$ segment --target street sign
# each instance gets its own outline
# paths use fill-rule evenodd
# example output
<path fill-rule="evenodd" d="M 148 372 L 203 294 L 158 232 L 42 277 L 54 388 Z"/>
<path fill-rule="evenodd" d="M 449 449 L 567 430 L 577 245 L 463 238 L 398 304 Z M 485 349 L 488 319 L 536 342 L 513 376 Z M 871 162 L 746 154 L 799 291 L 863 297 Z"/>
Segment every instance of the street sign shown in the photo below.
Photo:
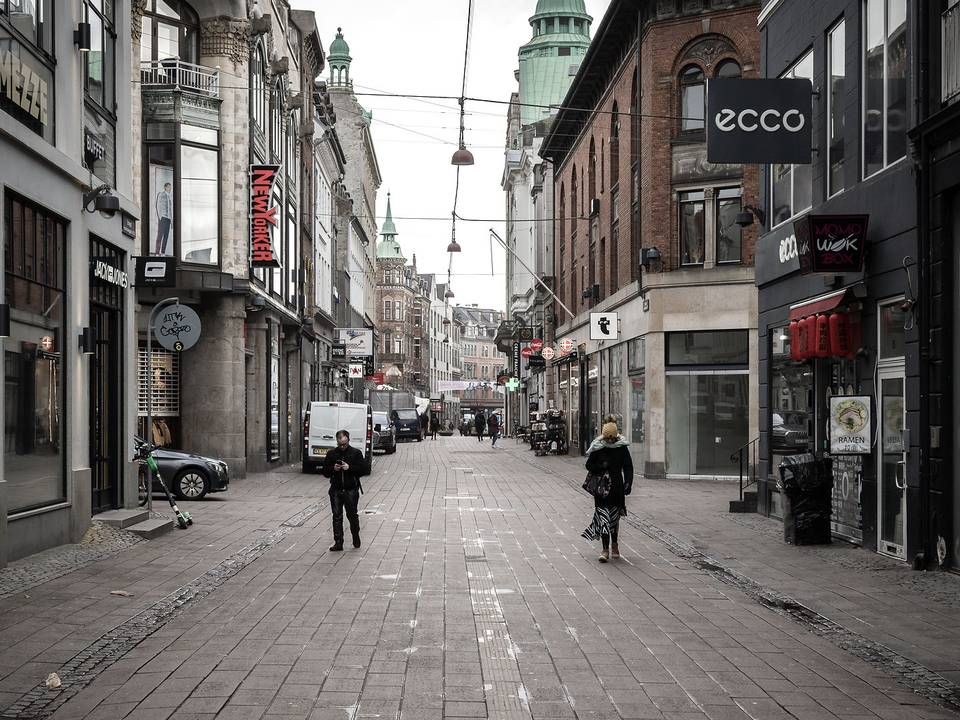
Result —
<path fill-rule="evenodd" d="M 569 338 L 565 338 L 560 341 L 558 346 L 561 353 L 564 354 L 569 354 L 574 350 L 575 344 L 573 340 Z"/>
<path fill-rule="evenodd" d="M 347 356 L 347 352 L 346 345 L 342 343 L 337 343 L 332 345 L 332 354 L 331 356 L 333 360 L 345 360 Z"/>
<path fill-rule="evenodd" d="M 538 338 L 534 338 L 529 344 L 530 348 L 533 352 L 540 352 L 543 348 L 544 344 L 542 339 Z"/>
<path fill-rule="evenodd" d="M 170 351 L 179 352 L 192 348 L 201 337 L 201 321 L 196 312 L 190 307 L 177 303 L 165 308 L 155 319 L 153 329 L 154 335 L 161 346 Z"/>
<path fill-rule="evenodd" d="M 863 271 L 867 230 L 869 215 L 824 215 L 806 216 L 794 223 L 799 260 L 802 274 L 819 273 L 857 273 Z"/>
<path fill-rule="evenodd" d="M 534 338 L 534 328 L 530 326 L 521 326 L 518 330 L 518 340 L 522 343 L 530 343 Z"/>
<path fill-rule="evenodd" d="M 136 256 L 135 261 L 135 279 L 134 283 L 136 287 L 176 287 L 176 261 L 175 257 L 157 256 Z"/>
<path fill-rule="evenodd" d="M 524 347 L 521 351 L 521 356 L 525 359 L 526 359 L 530 358 L 533 353 L 532 349 L 529 347 Z"/>
<path fill-rule="evenodd" d="M 556 356 L 556 351 L 551 347 L 547 346 L 542 349 L 541 354 L 545 360 L 551 360 Z"/>
<path fill-rule="evenodd" d="M 590 340 L 616 340 L 619 336 L 618 313 L 590 313 Z"/>
<path fill-rule="evenodd" d="M 520 358 L 521 360 L 520 343 L 515 341 L 513 344 L 513 372 L 514 376 L 518 377 L 520 372 Z"/>
<path fill-rule="evenodd" d="M 364 368 L 363 364 L 355 363 L 351 363 L 348 367 L 348 377 L 351 379 L 362 379 L 364 376 L 363 372 Z"/>

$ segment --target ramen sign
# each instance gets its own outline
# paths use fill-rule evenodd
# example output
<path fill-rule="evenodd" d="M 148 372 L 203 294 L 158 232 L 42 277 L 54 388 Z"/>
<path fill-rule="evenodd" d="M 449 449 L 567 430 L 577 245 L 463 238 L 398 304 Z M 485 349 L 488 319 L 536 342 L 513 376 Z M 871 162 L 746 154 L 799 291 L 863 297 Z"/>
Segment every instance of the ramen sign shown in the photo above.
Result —
<path fill-rule="evenodd" d="M 870 454 L 872 433 L 871 410 L 871 398 L 867 396 L 835 396 L 830 398 L 830 454 L 843 455 Z"/>

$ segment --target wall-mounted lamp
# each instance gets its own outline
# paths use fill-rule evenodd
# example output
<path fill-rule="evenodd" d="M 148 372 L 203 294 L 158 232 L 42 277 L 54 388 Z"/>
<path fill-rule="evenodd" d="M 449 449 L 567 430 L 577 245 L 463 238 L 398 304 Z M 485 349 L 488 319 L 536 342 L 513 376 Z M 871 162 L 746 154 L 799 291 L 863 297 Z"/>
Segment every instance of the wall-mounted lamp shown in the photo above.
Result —
<path fill-rule="evenodd" d="M 92 354 L 96 351 L 97 335 L 96 328 L 90 326 L 82 328 L 79 338 L 79 346 L 81 354 Z"/>
<path fill-rule="evenodd" d="M 91 25 L 87 22 L 80 22 L 73 34 L 74 42 L 79 52 L 89 52 L 91 48 Z"/>
<path fill-rule="evenodd" d="M 10 305 L 5 303 L 0 305 L 0 338 L 5 338 L 10 336 Z"/>
<path fill-rule="evenodd" d="M 99 212 L 104 218 L 112 218 L 120 208 L 119 198 L 112 194 L 110 185 L 104 184 L 83 194 L 83 206 L 84 210 L 91 213 L 95 211 Z"/>
<path fill-rule="evenodd" d="M 654 247 L 650 247 L 648 248 L 641 248 L 640 253 L 640 265 L 645 268 L 649 269 L 650 264 L 655 261 L 659 261 L 661 258 L 661 254 L 658 248 Z"/>
<path fill-rule="evenodd" d="M 741 212 L 736 215 L 735 219 L 735 223 L 742 228 L 746 228 L 753 224 L 755 216 L 761 225 L 765 225 L 766 216 L 763 210 L 751 205 L 746 205 Z"/>

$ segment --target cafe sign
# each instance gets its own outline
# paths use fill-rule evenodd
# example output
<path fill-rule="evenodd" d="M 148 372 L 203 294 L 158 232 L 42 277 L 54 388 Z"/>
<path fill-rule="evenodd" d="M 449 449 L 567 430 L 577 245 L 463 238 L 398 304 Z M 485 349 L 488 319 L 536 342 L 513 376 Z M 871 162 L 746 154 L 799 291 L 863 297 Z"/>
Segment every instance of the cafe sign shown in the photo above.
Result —
<path fill-rule="evenodd" d="M 863 271 L 864 265 L 868 215 L 810 215 L 798 220 L 794 223 L 800 267 L 803 274 L 820 273 L 858 273 Z"/>
<path fill-rule="evenodd" d="M 867 396 L 832 396 L 830 400 L 830 454 L 845 455 L 870 454 L 872 442 L 871 398 Z"/>
<path fill-rule="evenodd" d="M 279 221 L 279 209 L 273 202 L 273 188 L 280 169 L 280 165 L 250 165 L 250 230 L 251 266 L 256 268 L 267 267 L 274 268 L 280 266 L 274 241 L 274 234 Z"/>

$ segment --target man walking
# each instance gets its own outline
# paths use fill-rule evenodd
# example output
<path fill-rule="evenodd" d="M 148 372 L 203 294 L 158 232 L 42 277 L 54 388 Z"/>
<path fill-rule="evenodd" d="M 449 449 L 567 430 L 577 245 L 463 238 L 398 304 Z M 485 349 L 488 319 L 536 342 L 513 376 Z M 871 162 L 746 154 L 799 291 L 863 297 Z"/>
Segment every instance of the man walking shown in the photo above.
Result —
<path fill-rule="evenodd" d="M 478 410 L 474 420 L 475 428 L 479 443 L 482 442 L 485 431 L 486 433 L 487 422 L 483 412 L 483 410 Z"/>
<path fill-rule="evenodd" d="M 330 496 L 333 521 L 334 543 L 328 550 L 336 552 L 343 550 L 343 513 L 345 508 L 349 523 L 354 547 L 358 549 L 361 545 L 359 530 L 358 505 L 359 496 L 362 491 L 361 478 L 370 474 L 370 467 L 361 450 L 350 446 L 350 436 L 348 431 L 341 430 L 336 433 L 337 447 L 327 453 L 321 471 L 324 476 L 330 479 Z"/>
<path fill-rule="evenodd" d="M 494 448 L 499 435 L 499 419 L 496 413 L 491 413 L 487 423 L 488 433 L 491 439 L 491 446 Z"/>

